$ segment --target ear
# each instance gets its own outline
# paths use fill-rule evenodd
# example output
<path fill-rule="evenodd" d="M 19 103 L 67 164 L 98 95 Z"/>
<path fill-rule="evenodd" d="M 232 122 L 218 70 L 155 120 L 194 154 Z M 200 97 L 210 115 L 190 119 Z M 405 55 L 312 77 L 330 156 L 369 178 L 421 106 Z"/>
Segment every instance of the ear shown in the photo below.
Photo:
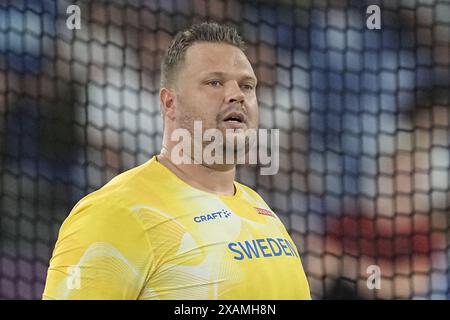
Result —
<path fill-rule="evenodd" d="M 167 88 L 161 88 L 160 91 L 160 101 L 163 114 L 167 116 L 170 120 L 174 120 L 175 116 L 175 109 L 174 111 L 175 104 L 175 92 Z"/>

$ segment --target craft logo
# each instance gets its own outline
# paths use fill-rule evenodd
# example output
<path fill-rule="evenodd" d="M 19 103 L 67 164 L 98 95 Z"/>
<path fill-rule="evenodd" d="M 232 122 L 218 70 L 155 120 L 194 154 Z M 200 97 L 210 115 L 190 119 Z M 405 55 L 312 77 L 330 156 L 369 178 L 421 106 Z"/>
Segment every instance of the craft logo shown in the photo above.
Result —
<path fill-rule="evenodd" d="M 193 219 L 196 223 L 200 223 L 209 221 L 217 219 L 226 219 L 230 217 L 231 216 L 231 212 L 225 209 L 220 209 L 222 210 L 202 215 L 197 216 Z"/>

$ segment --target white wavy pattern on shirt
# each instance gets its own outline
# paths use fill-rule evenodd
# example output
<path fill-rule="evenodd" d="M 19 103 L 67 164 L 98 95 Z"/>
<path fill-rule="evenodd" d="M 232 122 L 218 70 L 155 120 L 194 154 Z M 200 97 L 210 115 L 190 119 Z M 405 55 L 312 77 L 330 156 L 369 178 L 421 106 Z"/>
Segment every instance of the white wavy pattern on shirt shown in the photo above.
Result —
<path fill-rule="evenodd" d="M 76 267 L 80 268 L 91 260 L 101 258 L 114 258 L 123 263 L 132 274 L 136 277 L 136 281 L 140 282 L 143 281 L 143 277 L 138 271 L 124 256 L 119 250 L 109 243 L 103 242 L 95 242 L 88 247 L 85 251 L 80 259 L 77 264 L 69 267 Z M 78 289 L 70 289 L 67 283 L 71 275 L 68 275 L 63 281 L 60 286 L 60 290 L 61 294 L 59 295 L 60 299 L 67 299 L 71 292 Z M 81 282 L 81 286 L 83 286 L 83 282 Z"/>

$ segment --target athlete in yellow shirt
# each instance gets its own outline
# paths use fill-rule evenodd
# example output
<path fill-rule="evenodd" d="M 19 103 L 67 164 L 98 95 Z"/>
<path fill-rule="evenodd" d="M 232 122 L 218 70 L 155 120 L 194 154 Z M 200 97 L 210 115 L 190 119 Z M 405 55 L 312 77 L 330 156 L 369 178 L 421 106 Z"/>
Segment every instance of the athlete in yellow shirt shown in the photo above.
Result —
<path fill-rule="evenodd" d="M 243 51 L 243 41 L 234 29 L 212 23 L 203 23 L 178 34 L 170 46 L 163 61 L 160 96 L 164 121 L 163 147 L 160 154 L 147 162 L 116 177 L 103 187 L 82 199 L 75 207 L 62 225 L 49 267 L 43 299 L 310 299 L 309 287 L 296 246 L 280 220 L 257 193 L 235 181 L 235 163 L 180 163 L 174 160 L 175 141 L 170 137 L 177 128 L 186 128 L 190 133 L 194 131 L 194 120 L 201 121 L 204 130 L 215 128 L 223 132 L 227 129 L 241 129 L 245 132 L 258 127 L 258 108 L 255 91 L 257 81 L 252 68 Z"/>

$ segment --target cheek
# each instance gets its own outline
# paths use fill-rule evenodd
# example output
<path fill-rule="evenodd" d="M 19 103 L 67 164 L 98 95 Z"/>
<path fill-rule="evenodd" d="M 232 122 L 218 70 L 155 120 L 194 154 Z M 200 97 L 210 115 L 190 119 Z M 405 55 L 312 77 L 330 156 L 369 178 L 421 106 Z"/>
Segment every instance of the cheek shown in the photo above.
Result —
<path fill-rule="evenodd" d="M 202 93 L 191 93 L 180 98 L 177 110 L 178 118 L 180 122 L 187 123 L 187 122 L 192 123 L 196 120 L 201 120 L 204 127 L 208 128 L 216 126 L 217 115 L 219 111 L 220 102 L 220 98 L 216 93 L 215 95 Z"/>
<path fill-rule="evenodd" d="M 176 110 L 176 114 L 179 121 L 185 121 L 192 118 L 196 118 L 196 116 L 198 112 L 198 105 L 197 100 L 194 95 L 185 94 L 181 94 L 178 98 Z"/>
<path fill-rule="evenodd" d="M 258 122 L 259 114 L 259 109 L 256 97 L 255 98 L 249 99 L 248 108 L 247 112 L 252 121 L 257 123 Z"/>
<path fill-rule="evenodd" d="M 218 113 L 222 104 L 223 98 L 221 94 L 217 92 L 211 93 L 205 93 L 198 95 L 195 101 L 196 105 L 196 114 L 206 122 L 211 123 L 216 121 Z"/>
<path fill-rule="evenodd" d="M 186 106 L 186 109 L 193 113 L 198 114 L 207 114 L 216 112 L 220 106 L 223 99 L 223 95 L 217 90 L 219 92 L 208 92 L 207 90 L 198 92 L 194 90 L 187 95 L 182 101 L 182 106 Z"/>

